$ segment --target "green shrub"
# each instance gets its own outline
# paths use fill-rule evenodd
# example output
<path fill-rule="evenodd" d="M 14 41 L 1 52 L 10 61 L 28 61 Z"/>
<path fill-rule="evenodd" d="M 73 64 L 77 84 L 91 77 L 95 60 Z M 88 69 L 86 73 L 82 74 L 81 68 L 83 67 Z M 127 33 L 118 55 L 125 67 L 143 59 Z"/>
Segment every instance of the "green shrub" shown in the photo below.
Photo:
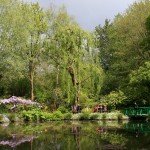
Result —
<path fill-rule="evenodd" d="M 49 121 L 53 120 L 53 115 L 50 113 L 45 112 L 41 112 L 39 116 L 39 120 L 42 121 Z"/>
<path fill-rule="evenodd" d="M 21 112 L 19 111 L 25 110 L 24 107 L 25 106 L 21 104 L 20 103 L 16 109 L 16 112 Z"/>
<path fill-rule="evenodd" d="M 23 105 L 25 106 L 20 106 L 20 112 L 22 109 L 28 111 L 36 110 L 38 110 L 42 109 L 36 106 L 38 105 Z"/>
<path fill-rule="evenodd" d="M 99 114 L 97 113 L 92 113 L 90 116 L 91 121 L 92 120 L 96 120 L 98 118 Z"/>
<path fill-rule="evenodd" d="M 64 119 L 64 118 L 63 114 L 59 111 L 57 111 L 53 113 L 53 120 L 60 120 Z"/>
<path fill-rule="evenodd" d="M 83 108 L 81 112 L 84 113 L 92 113 L 93 111 L 93 109 L 91 108 Z"/>
<path fill-rule="evenodd" d="M 40 112 L 36 111 L 34 111 L 30 114 L 32 114 L 32 120 L 35 121 L 39 121 L 39 118 Z"/>
<path fill-rule="evenodd" d="M 34 119 L 33 115 L 34 117 L 33 112 L 34 111 L 29 111 L 23 110 L 25 111 L 22 111 L 21 115 L 24 121 L 30 121 L 34 120 L 33 117 Z"/>
<path fill-rule="evenodd" d="M 23 112 L 22 110 L 22 116 L 24 121 L 47 121 L 56 120 L 60 120 L 64 119 L 64 118 L 63 114 L 59 111 L 53 112 L 55 113 L 42 112 L 37 110 L 33 110 L 29 111 L 24 110 Z"/>
<path fill-rule="evenodd" d="M 72 117 L 72 113 L 65 113 L 64 115 L 64 119 L 67 120 L 71 119 Z"/>
<path fill-rule="evenodd" d="M 56 110 L 59 111 L 64 114 L 64 113 L 68 113 L 68 109 L 67 109 L 63 106 L 60 107 Z"/>
<path fill-rule="evenodd" d="M 105 96 L 101 98 L 101 103 L 107 106 L 113 110 L 115 110 L 117 106 L 121 105 L 119 104 L 124 104 L 127 100 L 127 98 L 123 92 L 121 91 L 113 91 L 111 92 L 110 93 L 110 94 Z"/>
<path fill-rule="evenodd" d="M 83 112 L 85 113 L 81 113 L 79 120 L 88 120 L 89 118 L 89 114 L 91 113 L 87 112 Z"/>
<path fill-rule="evenodd" d="M 48 120 L 47 113 L 43 112 L 39 114 L 39 121 L 44 121 Z"/>

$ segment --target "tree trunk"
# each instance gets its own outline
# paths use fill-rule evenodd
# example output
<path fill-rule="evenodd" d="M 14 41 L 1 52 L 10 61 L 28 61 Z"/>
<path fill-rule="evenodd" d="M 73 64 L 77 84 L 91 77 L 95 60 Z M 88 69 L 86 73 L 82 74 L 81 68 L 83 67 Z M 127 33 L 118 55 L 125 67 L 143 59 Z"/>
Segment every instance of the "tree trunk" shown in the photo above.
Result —
<path fill-rule="evenodd" d="M 71 77 L 73 86 L 76 88 L 76 94 L 75 105 L 77 106 L 80 102 L 80 83 L 76 80 L 74 71 L 73 67 L 69 66 L 68 69 L 68 71 Z"/>
<path fill-rule="evenodd" d="M 34 101 L 34 66 L 32 61 L 30 61 L 29 66 L 30 82 L 30 86 L 32 86 L 30 88 L 31 100 Z"/>
<path fill-rule="evenodd" d="M 76 96 L 77 94 L 76 104 L 77 106 L 80 102 L 80 83 L 77 82 L 76 85 Z"/>
<path fill-rule="evenodd" d="M 55 90 L 56 88 L 55 93 L 54 102 L 53 107 L 53 111 L 56 111 L 56 101 L 58 97 L 58 91 L 59 77 L 59 64 L 57 67 L 56 80 L 56 86 Z"/>
<path fill-rule="evenodd" d="M 73 68 L 70 66 L 68 67 L 68 71 L 71 77 L 73 86 L 75 86 L 75 76 Z"/>

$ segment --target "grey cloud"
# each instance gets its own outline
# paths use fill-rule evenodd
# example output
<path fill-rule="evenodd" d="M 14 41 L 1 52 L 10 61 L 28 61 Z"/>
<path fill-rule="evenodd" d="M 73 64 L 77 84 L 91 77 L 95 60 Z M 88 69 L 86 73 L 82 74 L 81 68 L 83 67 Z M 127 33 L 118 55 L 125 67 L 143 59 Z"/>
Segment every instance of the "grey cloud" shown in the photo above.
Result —
<path fill-rule="evenodd" d="M 49 4 L 52 3 L 57 6 L 59 7 L 63 5 L 63 3 L 66 7 L 69 14 L 75 17 L 75 18 L 81 27 L 87 30 L 93 30 L 96 26 L 100 24 L 103 25 L 105 21 L 105 19 L 109 19 L 112 20 L 116 14 L 117 15 L 119 13 L 123 13 L 128 7 L 128 6 L 134 2 L 136 1 L 134 0 L 25 0 L 23 1 L 34 2 L 39 2 L 39 3 L 42 7 L 47 8 L 51 5 Z"/>

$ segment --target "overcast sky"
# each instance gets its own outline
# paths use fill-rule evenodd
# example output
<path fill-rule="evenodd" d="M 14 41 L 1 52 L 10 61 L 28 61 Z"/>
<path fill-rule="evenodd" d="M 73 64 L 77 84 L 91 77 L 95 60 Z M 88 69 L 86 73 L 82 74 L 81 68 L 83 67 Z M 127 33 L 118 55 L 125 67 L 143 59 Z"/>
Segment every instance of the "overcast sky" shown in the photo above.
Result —
<path fill-rule="evenodd" d="M 59 7 L 63 5 L 63 3 L 66 7 L 68 12 L 71 16 L 74 16 L 79 25 L 84 29 L 92 31 L 95 27 L 99 25 L 99 24 L 103 26 L 106 18 L 107 19 L 113 20 L 113 19 L 118 13 L 122 13 L 132 4 L 137 0 L 25 0 L 23 1 L 34 2 L 39 2 L 40 6 L 46 8 L 47 8 L 51 5 L 49 4 L 52 3 L 57 6 Z"/>

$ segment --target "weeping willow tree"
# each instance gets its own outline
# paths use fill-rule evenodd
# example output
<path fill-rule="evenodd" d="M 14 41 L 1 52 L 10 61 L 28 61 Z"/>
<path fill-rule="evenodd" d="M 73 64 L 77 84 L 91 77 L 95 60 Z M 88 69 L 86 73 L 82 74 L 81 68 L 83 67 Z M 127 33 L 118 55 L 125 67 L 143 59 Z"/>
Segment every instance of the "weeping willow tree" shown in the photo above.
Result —
<path fill-rule="evenodd" d="M 101 68 L 98 62 L 97 51 L 94 46 L 93 36 L 92 33 L 82 30 L 76 22 L 68 15 L 66 11 L 63 6 L 63 8 L 59 10 L 58 14 L 55 15 L 52 22 L 50 17 L 49 19 L 52 30 L 49 35 L 49 39 L 47 43 L 47 49 L 48 55 L 53 65 L 53 70 L 55 70 L 56 76 L 55 80 L 54 95 L 54 106 L 56 106 L 56 98 L 57 100 L 60 92 L 63 96 L 64 101 L 68 103 L 78 105 L 82 100 L 82 94 L 86 95 L 86 97 L 97 98 L 100 90 L 103 77 Z M 48 15 L 51 16 L 53 15 Z"/>

